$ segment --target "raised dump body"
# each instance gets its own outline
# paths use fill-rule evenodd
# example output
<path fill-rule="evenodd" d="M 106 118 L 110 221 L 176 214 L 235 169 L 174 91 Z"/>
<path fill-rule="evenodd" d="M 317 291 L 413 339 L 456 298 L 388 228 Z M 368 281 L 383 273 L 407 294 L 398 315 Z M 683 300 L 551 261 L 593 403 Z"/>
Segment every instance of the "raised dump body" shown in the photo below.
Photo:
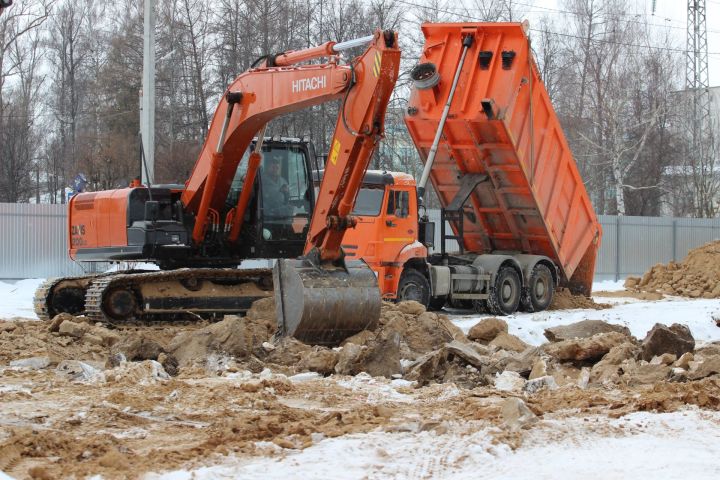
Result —
<path fill-rule="evenodd" d="M 448 218 L 465 251 L 475 253 L 516 252 L 547 256 L 558 266 L 560 283 L 579 293 L 590 294 L 601 229 L 561 126 L 535 64 L 529 55 L 529 41 L 522 23 L 442 23 L 422 25 L 425 42 L 419 67 L 414 71 L 415 84 L 408 105 L 405 122 L 423 161 L 427 159 L 466 44 L 467 51 L 430 173 L 430 179 L 444 209 L 461 206 L 464 215 Z M 429 62 L 436 67 L 437 79 Z"/>

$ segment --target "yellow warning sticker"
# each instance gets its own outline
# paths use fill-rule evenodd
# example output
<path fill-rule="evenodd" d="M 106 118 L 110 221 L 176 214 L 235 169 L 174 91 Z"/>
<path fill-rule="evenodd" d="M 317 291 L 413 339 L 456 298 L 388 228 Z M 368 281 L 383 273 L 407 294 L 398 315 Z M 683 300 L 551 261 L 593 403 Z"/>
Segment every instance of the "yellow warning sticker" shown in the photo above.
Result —
<path fill-rule="evenodd" d="M 330 154 L 330 162 L 334 165 L 336 165 L 338 156 L 339 156 L 340 151 L 341 147 L 340 143 L 338 139 L 335 139 L 332 146 Z"/>
<path fill-rule="evenodd" d="M 376 78 L 379 77 L 381 65 L 382 52 L 378 51 L 375 52 L 374 60 L 373 73 Z"/>

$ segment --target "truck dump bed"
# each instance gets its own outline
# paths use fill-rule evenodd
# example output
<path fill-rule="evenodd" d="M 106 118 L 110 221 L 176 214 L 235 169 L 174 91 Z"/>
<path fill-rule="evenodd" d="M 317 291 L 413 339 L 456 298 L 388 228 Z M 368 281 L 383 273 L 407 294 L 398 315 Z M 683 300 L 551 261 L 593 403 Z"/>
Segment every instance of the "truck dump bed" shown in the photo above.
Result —
<path fill-rule="evenodd" d="M 562 284 L 579 293 L 590 294 L 597 250 L 600 243 L 601 229 L 566 139 L 534 62 L 529 56 L 529 42 L 522 23 L 443 23 L 422 25 L 425 42 L 420 63 L 434 63 L 441 78 L 437 85 L 423 89 L 413 88 L 405 119 L 410 134 L 423 160 L 427 159 L 463 50 L 463 38 L 471 34 L 475 38 L 468 50 L 431 172 L 430 179 L 443 207 L 450 206 L 470 173 L 477 179 L 487 177 L 472 189 L 465 205 L 462 243 L 466 251 L 477 253 L 508 251 L 547 255 L 559 266 Z M 459 221 L 450 221 L 455 234 L 459 233 Z"/>

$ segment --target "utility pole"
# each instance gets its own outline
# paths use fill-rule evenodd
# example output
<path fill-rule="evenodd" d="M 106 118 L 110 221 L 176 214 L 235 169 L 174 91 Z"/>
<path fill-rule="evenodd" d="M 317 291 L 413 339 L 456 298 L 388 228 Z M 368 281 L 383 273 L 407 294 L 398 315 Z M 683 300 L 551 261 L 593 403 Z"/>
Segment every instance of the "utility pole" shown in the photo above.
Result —
<path fill-rule="evenodd" d="M 144 161 L 141 165 L 142 177 L 142 183 L 146 185 L 154 183 L 155 124 L 155 12 L 154 5 L 156 0 L 144 0 L 144 43 L 143 66 L 143 81 L 141 94 L 140 127 L 143 151 L 145 156 Z"/>
<path fill-rule="evenodd" d="M 686 79 L 686 88 L 689 99 L 691 121 L 687 123 L 690 148 L 689 155 L 692 163 L 695 180 L 695 212 L 697 216 L 703 217 L 709 214 L 708 207 L 708 182 L 714 174 L 713 148 L 709 143 L 712 138 L 710 134 L 711 125 L 706 18 L 706 0 L 688 0 L 687 7 Z"/>

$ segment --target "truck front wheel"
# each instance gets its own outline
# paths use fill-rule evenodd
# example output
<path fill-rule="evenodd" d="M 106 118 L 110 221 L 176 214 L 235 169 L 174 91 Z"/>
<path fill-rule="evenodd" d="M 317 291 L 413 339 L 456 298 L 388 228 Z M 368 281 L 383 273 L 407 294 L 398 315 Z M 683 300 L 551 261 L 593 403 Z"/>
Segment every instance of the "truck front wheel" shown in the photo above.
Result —
<path fill-rule="evenodd" d="M 534 267 L 528 282 L 527 292 L 523 297 L 521 303 L 521 308 L 527 312 L 535 312 L 542 311 L 548 308 L 552 302 L 554 291 L 554 282 L 552 274 L 550 270 L 546 265 L 539 264 Z"/>
<path fill-rule="evenodd" d="M 417 270 L 412 268 L 407 268 L 402 274 L 399 282 L 397 296 L 398 301 L 402 301 L 413 300 L 419 302 L 427 308 L 430 300 L 430 287 L 429 282 L 423 274 Z"/>
<path fill-rule="evenodd" d="M 509 315 L 516 312 L 520 302 L 521 296 L 521 284 L 519 276 L 516 270 L 511 267 L 507 266 L 501 268 L 496 275 L 494 284 L 490 291 L 489 297 L 487 302 L 488 308 L 491 314 L 500 316 Z"/>

